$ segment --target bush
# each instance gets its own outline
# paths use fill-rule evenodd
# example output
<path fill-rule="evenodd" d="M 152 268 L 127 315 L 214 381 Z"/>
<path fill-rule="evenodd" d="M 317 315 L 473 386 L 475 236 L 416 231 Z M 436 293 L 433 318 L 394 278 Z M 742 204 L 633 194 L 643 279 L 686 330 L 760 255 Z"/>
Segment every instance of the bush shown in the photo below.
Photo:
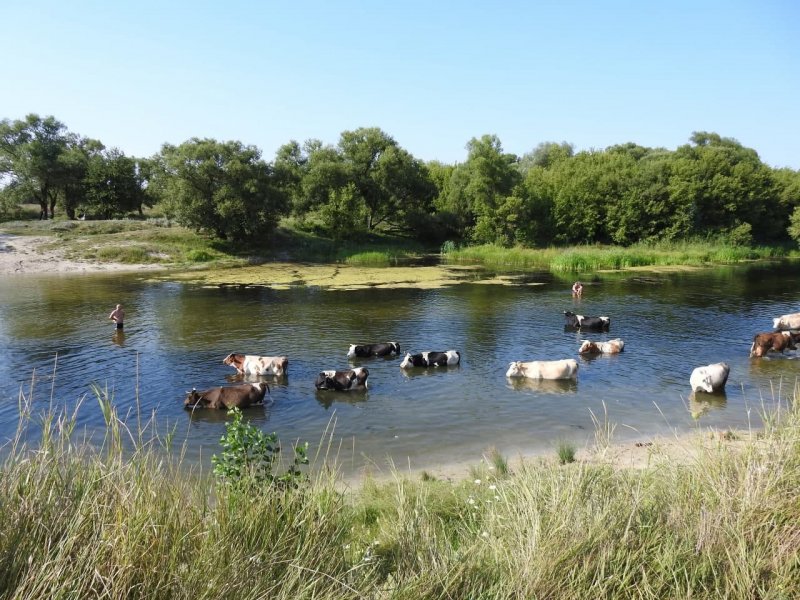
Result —
<path fill-rule="evenodd" d="M 307 465 L 309 461 L 307 455 L 308 443 L 294 447 L 294 460 L 283 475 L 278 476 L 274 472 L 281 449 L 276 433 L 266 434 L 250 423 L 243 423 L 241 410 L 234 408 L 227 413 L 233 416 L 233 420 L 226 425 L 226 432 L 220 440 L 223 450 L 222 455 L 212 455 L 213 470 L 218 479 L 227 484 L 236 485 L 259 485 L 276 483 L 282 486 L 295 487 L 306 478 L 299 469 L 299 465 Z"/>

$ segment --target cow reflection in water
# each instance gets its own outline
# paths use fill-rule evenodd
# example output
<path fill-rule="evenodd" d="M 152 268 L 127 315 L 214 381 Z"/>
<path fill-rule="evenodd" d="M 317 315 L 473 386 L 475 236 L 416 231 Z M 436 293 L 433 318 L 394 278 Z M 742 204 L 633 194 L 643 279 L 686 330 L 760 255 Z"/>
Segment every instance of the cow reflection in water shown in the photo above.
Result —
<path fill-rule="evenodd" d="M 326 409 L 330 409 L 334 403 L 343 404 L 347 404 L 355 407 L 366 402 L 368 398 L 368 394 L 366 388 L 362 388 L 359 390 L 354 390 L 354 393 L 343 394 L 333 390 L 328 390 L 322 389 L 316 390 L 315 395 L 317 402 Z"/>
<path fill-rule="evenodd" d="M 707 414 L 713 409 L 723 409 L 727 404 L 727 397 L 724 389 L 722 392 L 710 393 L 699 391 L 695 391 L 691 392 L 688 398 L 689 402 L 689 410 L 693 418 L 698 419 L 702 416 Z"/>
<path fill-rule="evenodd" d="M 553 380 L 541 379 L 519 378 L 507 378 L 508 386 L 512 389 L 519 391 L 530 391 L 545 394 L 567 394 L 576 393 L 578 389 L 577 379 L 565 379 Z"/>

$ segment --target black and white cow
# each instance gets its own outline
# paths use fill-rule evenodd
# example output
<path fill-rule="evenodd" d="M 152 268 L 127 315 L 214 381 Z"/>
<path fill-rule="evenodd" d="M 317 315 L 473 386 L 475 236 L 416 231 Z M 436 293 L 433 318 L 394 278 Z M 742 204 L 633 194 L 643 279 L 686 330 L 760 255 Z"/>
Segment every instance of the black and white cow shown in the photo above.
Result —
<path fill-rule="evenodd" d="M 379 357 L 388 356 L 395 354 L 399 356 L 400 352 L 400 347 L 398 343 L 394 342 L 381 343 L 358 345 L 351 345 L 347 354 L 347 358 L 362 357 L 371 357 L 375 356 Z"/>
<path fill-rule="evenodd" d="M 315 386 L 317 390 L 324 390 L 347 391 L 353 389 L 366 389 L 369 373 L 368 369 L 362 367 L 340 371 L 334 370 L 329 370 L 320 372 L 315 382 Z"/>
<path fill-rule="evenodd" d="M 403 361 L 401 362 L 400 367 L 405 369 L 415 367 L 433 367 L 458 365 L 460 361 L 460 353 L 454 349 L 442 352 L 431 351 L 414 354 L 407 353 Z"/>
<path fill-rule="evenodd" d="M 610 318 L 606 316 L 594 317 L 590 317 L 579 315 L 569 311 L 564 311 L 565 321 L 565 327 L 572 329 L 590 330 L 599 331 L 608 331 L 610 324 Z"/>

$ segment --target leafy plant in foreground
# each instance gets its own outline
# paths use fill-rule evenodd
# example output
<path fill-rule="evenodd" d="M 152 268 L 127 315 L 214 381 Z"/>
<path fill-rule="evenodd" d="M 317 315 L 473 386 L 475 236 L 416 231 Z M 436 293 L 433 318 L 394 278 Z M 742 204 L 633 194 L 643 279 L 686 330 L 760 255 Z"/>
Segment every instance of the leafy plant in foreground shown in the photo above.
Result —
<path fill-rule="evenodd" d="M 243 423 L 241 410 L 234 408 L 227 413 L 234 419 L 226 425 L 226 433 L 219 439 L 223 449 L 221 455 L 212 455 L 213 472 L 218 479 L 229 484 L 264 483 L 295 487 L 306 478 L 299 468 L 302 465 L 307 465 L 309 461 L 307 456 L 308 442 L 294 447 L 294 459 L 283 475 L 275 475 L 275 468 L 279 465 L 281 446 L 275 433 L 267 434 L 250 423 Z"/>

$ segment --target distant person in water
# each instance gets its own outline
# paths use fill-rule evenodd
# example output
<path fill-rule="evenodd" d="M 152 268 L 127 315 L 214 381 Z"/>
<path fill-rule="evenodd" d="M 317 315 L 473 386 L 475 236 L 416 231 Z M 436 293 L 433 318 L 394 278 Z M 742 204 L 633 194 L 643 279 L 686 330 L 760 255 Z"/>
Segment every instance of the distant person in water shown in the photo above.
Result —
<path fill-rule="evenodd" d="M 124 318 L 125 314 L 121 304 L 117 304 L 114 310 L 110 314 L 108 318 L 114 322 L 117 330 L 123 330 Z"/>
<path fill-rule="evenodd" d="M 572 295 L 576 297 L 581 297 L 582 293 L 583 287 L 580 281 L 577 281 L 573 284 L 572 289 Z"/>

